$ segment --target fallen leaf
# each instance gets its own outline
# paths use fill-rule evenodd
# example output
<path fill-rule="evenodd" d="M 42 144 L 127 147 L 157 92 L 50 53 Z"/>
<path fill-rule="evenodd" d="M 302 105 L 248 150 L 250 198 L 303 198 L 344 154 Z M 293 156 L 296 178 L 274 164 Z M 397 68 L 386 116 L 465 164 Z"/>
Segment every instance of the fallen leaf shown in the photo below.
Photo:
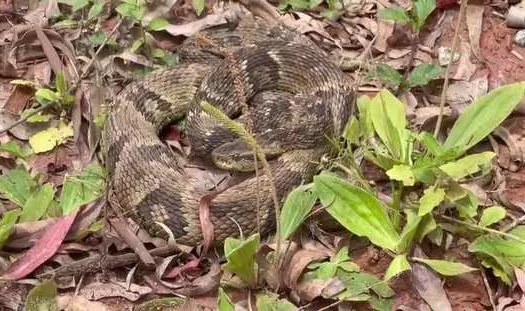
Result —
<path fill-rule="evenodd" d="M 25 306 L 24 310 L 29 311 L 38 311 L 42 310 L 49 311 L 57 311 L 59 310 L 56 299 L 57 293 L 57 289 L 56 284 L 51 279 L 50 281 L 46 281 L 38 285 L 30 291 L 26 299 Z"/>
<path fill-rule="evenodd" d="M 426 302 L 431 306 L 432 310 L 452 311 L 451 305 L 445 293 L 441 279 L 429 268 L 423 264 L 414 262 L 412 265 L 412 282 L 413 287 Z M 425 257 L 423 252 L 418 246 L 414 251 L 414 255 L 421 258 Z"/>
<path fill-rule="evenodd" d="M 315 251 L 311 250 L 306 250 L 302 249 L 293 254 L 288 265 L 284 269 L 284 274 L 283 276 L 285 285 L 291 289 L 297 289 L 297 283 L 303 271 L 311 262 L 329 258 L 330 254 L 326 252 Z"/>
<path fill-rule="evenodd" d="M 41 153 L 49 151 L 54 149 L 58 145 L 65 143 L 68 139 L 74 136 L 74 132 L 72 127 L 63 123 L 62 122 L 58 128 L 52 127 L 46 130 L 39 132 L 34 135 L 29 139 L 29 143 L 31 147 L 35 153 Z"/>
<path fill-rule="evenodd" d="M 92 310 L 103 311 L 109 311 L 108 306 L 101 302 L 91 301 L 82 296 L 62 295 L 57 297 L 57 303 L 60 309 L 60 310 L 71 311 L 88 311 Z"/>
<path fill-rule="evenodd" d="M 475 0 L 477 1 L 470 1 L 467 6 L 466 11 L 466 20 L 468 29 L 470 45 L 472 49 L 473 54 L 478 60 L 482 60 L 482 55 L 480 45 L 480 41 L 482 29 L 483 21 L 483 14 L 485 9 L 483 1 Z"/>
<path fill-rule="evenodd" d="M 54 255 L 62 243 L 76 216 L 76 212 L 75 212 L 67 216 L 63 217 L 48 227 L 38 242 L 21 257 L 16 260 L 9 268 L 4 275 L 0 276 L 1 279 L 14 280 L 20 279 L 28 275 Z"/>
<path fill-rule="evenodd" d="M 141 286 L 136 284 L 131 284 L 128 289 L 125 282 L 110 282 L 106 283 L 96 282 L 91 282 L 82 287 L 78 294 L 91 300 L 98 300 L 103 298 L 112 297 L 121 297 L 126 299 L 130 301 L 136 301 L 142 297 L 152 292 L 151 288 L 145 286 Z"/>

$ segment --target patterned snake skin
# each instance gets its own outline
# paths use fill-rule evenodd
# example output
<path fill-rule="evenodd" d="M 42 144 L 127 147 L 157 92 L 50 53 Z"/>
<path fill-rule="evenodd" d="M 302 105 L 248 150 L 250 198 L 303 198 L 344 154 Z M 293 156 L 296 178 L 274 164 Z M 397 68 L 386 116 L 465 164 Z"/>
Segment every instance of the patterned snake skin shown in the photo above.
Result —
<path fill-rule="evenodd" d="M 166 233 L 156 222 L 164 223 L 173 233 L 178 243 L 196 245 L 204 242 L 198 213 L 202 197 L 210 193 L 198 185 L 199 181 L 184 170 L 189 158 L 211 162 L 214 150 L 227 150 L 230 144 L 249 150 L 238 138 L 201 110 L 200 102 L 205 101 L 220 109 L 230 117 L 243 121 L 238 82 L 242 82 L 242 94 L 250 108 L 253 131 L 262 146 L 274 151 L 269 160 L 275 180 L 278 197 L 282 202 L 290 191 L 299 185 L 311 181 L 321 157 L 331 148 L 327 137 L 339 136 L 346 125 L 354 99 L 353 85 L 335 65 L 327 61 L 323 52 L 303 37 L 280 26 L 270 26 L 250 18 L 244 18 L 235 26 L 217 27 L 201 32 L 201 37 L 188 38 L 180 50 L 181 63 L 173 68 L 156 71 L 146 77 L 127 86 L 113 102 L 103 135 L 103 151 L 114 197 L 122 210 L 154 235 L 166 237 Z M 249 176 L 218 194 L 211 200 L 210 219 L 214 228 L 215 243 L 219 243 L 229 236 L 238 236 L 240 225 L 245 236 L 258 231 L 265 235 L 275 228 L 275 218 L 269 181 L 260 170 L 258 181 L 254 173 L 243 173 Z M 186 132 L 191 145 L 190 157 L 183 156 L 161 142 L 158 135 L 163 127 L 186 116 Z"/>

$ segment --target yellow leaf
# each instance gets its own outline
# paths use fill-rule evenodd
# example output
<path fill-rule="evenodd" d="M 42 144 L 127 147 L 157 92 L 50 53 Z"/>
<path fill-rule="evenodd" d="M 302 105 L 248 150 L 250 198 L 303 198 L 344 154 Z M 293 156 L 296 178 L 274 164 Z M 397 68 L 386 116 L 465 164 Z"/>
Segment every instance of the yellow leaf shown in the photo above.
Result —
<path fill-rule="evenodd" d="M 74 135 L 73 127 L 62 122 L 58 128 L 50 128 L 40 132 L 34 135 L 30 138 L 29 143 L 31 147 L 35 153 L 41 153 L 49 151 L 53 149 L 58 145 L 65 143 L 68 139 Z"/>

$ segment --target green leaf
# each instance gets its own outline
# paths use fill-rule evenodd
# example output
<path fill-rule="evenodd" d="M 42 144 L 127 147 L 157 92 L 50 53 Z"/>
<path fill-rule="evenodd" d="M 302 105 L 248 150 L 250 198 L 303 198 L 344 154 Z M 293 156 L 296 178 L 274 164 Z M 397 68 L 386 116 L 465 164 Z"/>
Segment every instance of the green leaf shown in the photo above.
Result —
<path fill-rule="evenodd" d="M 131 53 L 137 53 L 137 52 L 144 44 L 144 40 L 141 38 L 134 41 L 133 42 L 131 47 L 130 48 Z"/>
<path fill-rule="evenodd" d="M 73 13 L 74 13 L 82 9 L 88 5 L 90 4 L 89 0 L 71 0 L 72 8 Z"/>
<path fill-rule="evenodd" d="M 56 75 L 56 79 L 55 83 L 57 91 L 60 94 L 66 94 L 68 91 L 68 85 L 64 74 L 62 73 L 64 72 L 61 72 Z"/>
<path fill-rule="evenodd" d="M 39 88 L 35 93 L 35 98 L 36 98 L 38 102 L 45 104 L 46 103 L 53 102 L 57 102 L 61 99 L 60 98 L 59 94 L 49 89 L 43 88 Z"/>
<path fill-rule="evenodd" d="M 319 265 L 316 272 L 317 272 L 317 278 L 321 280 L 328 280 L 334 277 L 337 271 L 338 267 L 339 266 L 335 263 L 331 262 L 324 262 Z"/>
<path fill-rule="evenodd" d="M 434 208 L 438 206 L 442 202 L 444 201 L 445 197 L 445 190 L 441 188 L 432 187 L 425 190 L 423 195 L 420 200 L 420 206 L 418 210 L 418 215 L 423 216 L 432 212 Z"/>
<path fill-rule="evenodd" d="M 446 149 L 458 148 L 462 154 L 482 140 L 487 136 L 505 120 L 522 100 L 525 93 L 525 83 L 521 82 L 497 88 L 486 95 L 480 98 L 473 104 L 462 114 L 461 114 L 451 130 L 444 144 Z"/>
<path fill-rule="evenodd" d="M 347 229 L 358 236 L 365 236 L 373 243 L 379 246 L 390 250 L 394 250 L 399 240 L 399 236 L 390 220 L 385 208 L 377 198 L 366 192 L 349 184 L 345 181 L 335 176 L 327 174 L 321 174 L 314 177 L 315 190 L 327 212 Z"/>
<path fill-rule="evenodd" d="M 413 260 L 419 262 L 423 263 L 427 265 L 435 271 L 442 275 L 447 276 L 455 276 L 461 274 L 471 272 L 479 270 L 471 267 L 461 263 L 453 262 L 442 260 L 438 260 L 418 258 L 413 258 Z"/>
<path fill-rule="evenodd" d="M 439 167 L 443 172 L 456 181 L 457 181 L 465 177 L 470 176 L 476 173 L 485 168 L 490 167 L 492 159 L 497 155 L 493 152 L 482 152 L 484 153 L 475 154 L 466 156 L 456 161 L 447 163 Z"/>
<path fill-rule="evenodd" d="M 205 0 L 192 0 L 193 7 L 197 15 L 200 16 L 204 10 L 206 6 L 206 4 Z"/>
<path fill-rule="evenodd" d="M 410 164 L 409 150 L 411 149 L 412 141 L 410 132 L 406 130 L 407 122 L 405 115 L 405 107 L 403 103 L 387 90 L 383 90 L 373 98 L 368 109 L 376 132 L 388 149 L 393 158 L 405 164 Z"/>
<path fill-rule="evenodd" d="M 386 173 L 390 179 L 400 181 L 406 186 L 413 186 L 415 182 L 415 178 L 410 166 L 404 165 L 394 165 L 391 169 L 386 172 Z"/>
<path fill-rule="evenodd" d="M 498 222 L 502 220 L 506 217 L 506 211 L 503 207 L 499 206 L 493 206 L 487 208 L 483 210 L 479 223 L 479 225 L 483 227 L 487 227 Z"/>
<path fill-rule="evenodd" d="M 41 153 L 46 152 L 52 150 L 57 146 L 66 142 L 69 138 L 73 137 L 74 133 L 72 126 L 61 123 L 58 128 L 50 128 L 39 132 L 34 135 L 29 139 L 29 143 L 31 147 L 35 153 Z"/>
<path fill-rule="evenodd" d="M 299 187 L 290 192 L 284 203 L 281 213 L 280 221 L 281 235 L 282 239 L 288 239 L 304 221 L 317 201 L 317 195 L 306 187 Z"/>
<path fill-rule="evenodd" d="M 12 170 L 5 174 L 0 176 L 0 193 L 6 198 L 20 207 L 24 206 L 24 205 L 36 186 L 36 183 L 27 171 L 19 168 L 19 169 Z"/>
<path fill-rule="evenodd" d="M 59 207 L 63 214 L 64 215 L 68 215 L 82 206 L 91 202 L 100 197 L 103 193 L 105 182 L 105 175 L 101 166 L 97 164 L 92 164 L 84 169 L 84 170 L 80 176 L 66 176 L 62 189 Z"/>
<path fill-rule="evenodd" d="M 186 298 L 178 297 L 169 297 L 165 298 L 154 299 L 147 301 L 141 304 L 134 308 L 134 311 L 152 311 L 152 310 L 156 311 L 165 310 L 179 309 L 185 304 L 189 302 Z M 200 305 L 196 304 L 196 308 L 200 308 Z"/>
<path fill-rule="evenodd" d="M 402 232 L 401 237 L 398 244 L 396 248 L 396 253 L 404 253 L 409 251 L 414 241 L 414 238 L 417 233 L 418 228 L 421 220 L 421 217 L 417 215 L 414 211 L 407 209 L 405 212 L 407 216 L 407 220 Z"/>
<path fill-rule="evenodd" d="M 136 21 L 142 21 L 146 12 L 146 8 L 144 6 L 127 3 L 122 3 L 115 9 L 121 16 L 125 17 L 129 17 L 135 20 Z"/>
<path fill-rule="evenodd" d="M 400 7 L 389 7 L 391 8 L 386 8 L 379 11 L 379 18 L 383 19 L 384 20 L 392 21 L 403 25 L 413 23 L 412 19 L 406 10 Z"/>
<path fill-rule="evenodd" d="M 376 67 L 376 75 L 379 80 L 384 84 L 385 84 L 390 87 L 395 88 L 399 86 L 402 82 L 403 81 L 403 77 L 397 70 L 390 66 L 386 64 L 378 64 Z"/>
<path fill-rule="evenodd" d="M 48 208 L 53 200 L 55 193 L 55 191 L 51 184 L 45 184 L 34 192 L 27 200 L 23 207 L 23 212 L 20 216 L 20 222 L 27 222 L 39 220 L 46 212 Z"/>
<path fill-rule="evenodd" d="M 429 15 L 433 12 L 436 7 L 436 3 L 435 0 L 417 0 L 414 4 L 416 24 L 415 22 L 416 30 L 416 32 L 420 32 L 422 29 Z"/>
<path fill-rule="evenodd" d="M 438 228 L 435 220 L 432 214 L 428 214 L 424 216 L 423 216 L 421 220 L 416 234 L 415 239 L 418 243 L 421 243 L 424 238 L 429 234 Z"/>
<path fill-rule="evenodd" d="M 299 309 L 285 299 L 279 299 L 275 296 L 267 294 L 262 295 L 257 295 L 256 304 L 258 311 L 295 311 Z"/>
<path fill-rule="evenodd" d="M 235 311 L 235 307 L 231 300 L 226 293 L 222 287 L 219 287 L 218 294 L 218 305 L 219 311 Z"/>
<path fill-rule="evenodd" d="M 99 16 L 103 10 L 105 4 L 104 1 L 102 1 L 98 0 L 100 1 L 95 1 L 88 13 L 88 20 L 90 20 L 94 18 Z"/>
<path fill-rule="evenodd" d="M 51 280 L 42 283 L 38 285 L 30 291 L 26 299 L 25 306 L 24 310 L 29 311 L 58 311 L 60 310 L 58 306 L 56 298 L 58 294 L 56 284 Z"/>
<path fill-rule="evenodd" d="M 365 138 L 373 137 L 375 132 L 373 124 L 370 113 L 370 106 L 372 102 L 371 98 L 365 95 L 358 98 L 356 103 L 359 111 L 359 118 L 360 126 L 359 124 L 360 131 Z"/>
<path fill-rule="evenodd" d="M 441 73 L 441 69 L 438 65 L 430 64 L 421 64 L 416 67 L 412 71 L 409 76 L 408 82 L 411 87 L 418 86 L 422 86 L 427 84 L 431 81 L 439 77 Z"/>
<path fill-rule="evenodd" d="M 16 209 L 4 213 L 2 214 L 2 218 L 0 220 L 0 249 L 3 249 L 2 248 L 12 233 L 16 224 L 21 211 L 20 209 Z"/>
<path fill-rule="evenodd" d="M 166 27 L 170 25 L 170 24 L 166 19 L 160 18 L 155 18 L 149 23 L 148 28 L 149 29 L 153 31 L 160 31 L 166 29 Z"/>
<path fill-rule="evenodd" d="M 32 152 L 30 149 L 23 149 L 18 143 L 14 141 L 11 141 L 4 144 L 0 145 L 0 152 L 6 152 L 15 157 L 24 159 L 29 156 Z"/>
<path fill-rule="evenodd" d="M 402 273 L 411 269 L 410 265 L 407 259 L 406 254 L 400 254 L 402 255 L 397 255 L 391 262 L 384 276 L 384 280 L 387 281 L 391 280 L 394 277 Z"/>
<path fill-rule="evenodd" d="M 346 127 L 344 136 L 347 141 L 351 144 L 356 144 L 358 143 L 361 136 L 361 131 L 359 121 L 355 116 L 351 116 L 351 117 Z"/>
<path fill-rule="evenodd" d="M 245 240 L 241 240 L 232 238 L 226 238 L 224 245 L 224 250 L 226 258 L 228 262 L 227 266 L 229 271 L 235 274 L 245 282 L 251 285 L 255 284 L 257 281 L 257 272 L 255 260 L 255 256 L 260 244 L 260 239 L 259 234 L 255 234 Z"/>
<path fill-rule="evenodd" d="M 21 118 L 27 118 L 26 122 L 33 123 L 45 123 L 50 121 L 53 116 L 50 114 L 43 114 L 39 112 L 35 114 L 36 109 L 30 108 L 24 110 L 21 114 Z"/>
<path fill-rule="evenodd" d="M 394 296 L 395 292 L 391 289 L 385 281 L 381 280 L 370 274 L 365 272 L 347 272 L 339 270 L 336 276 L 344 283 L 346 290 L 342 293 L 337 296 L 340 297 L 356 297 L 362 294 L 368 294 L 370 290 L 374 291 L 377 295 L 383 298 L 388 298 Z"/>

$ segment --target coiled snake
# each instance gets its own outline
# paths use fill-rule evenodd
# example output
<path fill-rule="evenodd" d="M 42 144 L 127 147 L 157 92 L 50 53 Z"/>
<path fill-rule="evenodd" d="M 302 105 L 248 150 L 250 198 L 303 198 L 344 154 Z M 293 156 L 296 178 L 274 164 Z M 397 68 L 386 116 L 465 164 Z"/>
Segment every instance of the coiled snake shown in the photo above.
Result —
<path fill-rule="evenodd" d="M 103 134 L 103 151 L 115 198 L 122 209 L 136 221 L 154 235 L 166 236 L 165 231 L 155 222 L 162 222 L 172 231 L 178 242 L 188 245 L 199 245 L 203 240 L 199 218 L 199 205 L 203 196 L 210 193 L 198 186 L 198 180 L 183 171 L 188 159 L 162 143 L 158 136 L 161 129 L 171 122 L 187 117 L 186 130 L 191 146 L 191 157 L 219 164 L 229 157 L 221 158 L 221 154 L 237 147 L 242 150 L 250 150 L 239 139 L 202 110 L 200 104 L 203 100 L 220 109 L 231 118 L 238 118 L 242 123 L 248 119 L 242 115 L 243 99 L 249 105 L 254 135 L 268 155 L 273 173 L 279 199 L 283 200 L 292 189 L 311 180 L 321 157 L 330 147 L 328 137 L 340 136 L 349 117 L 354 95 L 352 84 L 336 66 L 327 60 L 323 52 L 302 37 L 280 26 L 268 26 L 263 22 L 244 17 L 235 27 L 216 27 L 200 33 L 207 43 L 197 37 L 188 38 L 180 49 L 180 64 L 172 68 L 155 71 L 146 77 L 127 86 L 113 102 Z M 222 242 L 226 237 L 239 235 L 239 225 L 246 236 L 260 229 L 263 234 L 275 229 L 275 219 L 269 181 L 261 171 L 258 180 L 252 172 L 242 181 L 221 192 L 211 200 L 210 219 L 214 228 L 215 242 Z M 234 151 L 230 160 L 234 162 L 236 156 Z"/>

